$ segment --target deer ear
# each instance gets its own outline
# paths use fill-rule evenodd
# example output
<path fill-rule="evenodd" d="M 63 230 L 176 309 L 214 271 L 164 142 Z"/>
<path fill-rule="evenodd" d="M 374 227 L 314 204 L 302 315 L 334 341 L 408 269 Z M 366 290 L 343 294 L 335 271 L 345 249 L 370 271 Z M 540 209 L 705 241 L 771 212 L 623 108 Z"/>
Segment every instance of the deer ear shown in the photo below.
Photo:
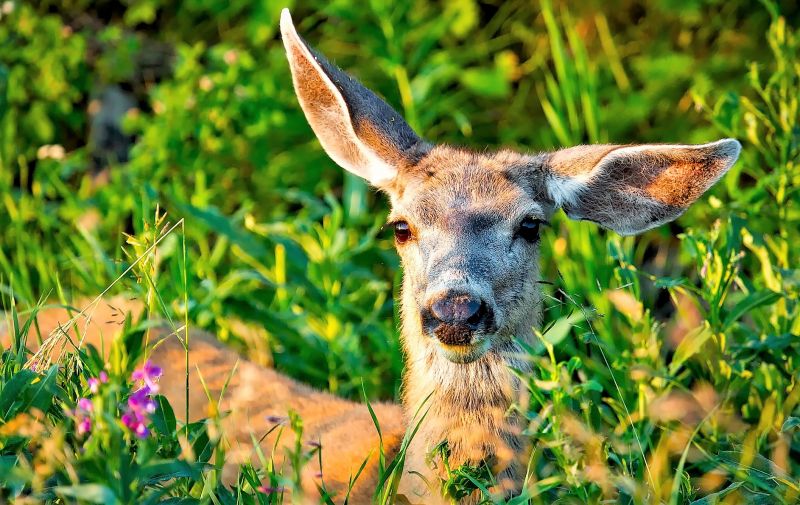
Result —
<path fill-rule="evenodd" d="M 550 196 L 571 218 L 594 221 L 623 235 L 639 233 L 675 219 L 679 216 L 726 172 L 737 159 L 742 145 L 731 138 L 703 145 L 648 145 L 630 146 L 608 145 L 579 146 L 558 151 L 546 156 L 544 163 L 546 185 Z"/>
<path fill-rule="evenodd" d="M 428 149 L 428 145 L 419 138 L 401 116 L 372 92 L 328 61 L 304 42 L 296 32 L 288 9 L 283 9 L 280 24 L 284 44 L 290 65 L 295 91 L 307 119 L 327 154 L 339 165 L 376 186 L 382 186 L 392 181 L 404 166 L 415 164 Z"/>

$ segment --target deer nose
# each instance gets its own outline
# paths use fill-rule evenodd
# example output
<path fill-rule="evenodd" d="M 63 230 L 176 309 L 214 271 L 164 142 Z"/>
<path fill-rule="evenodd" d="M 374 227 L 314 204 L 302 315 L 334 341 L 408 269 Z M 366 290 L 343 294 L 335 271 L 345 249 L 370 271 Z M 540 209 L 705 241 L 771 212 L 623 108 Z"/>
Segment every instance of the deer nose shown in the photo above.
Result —
<path fill-rule="evenodd" d="M 471 330 L 476 330 L 482 323 L 486 321 L 489 311 L 485 302 L 470 295 L 461 293 L 449 293 L 432 302 L 431 309 L 432 315 L 441 323 L 457 326 L 465 326 Z"/>

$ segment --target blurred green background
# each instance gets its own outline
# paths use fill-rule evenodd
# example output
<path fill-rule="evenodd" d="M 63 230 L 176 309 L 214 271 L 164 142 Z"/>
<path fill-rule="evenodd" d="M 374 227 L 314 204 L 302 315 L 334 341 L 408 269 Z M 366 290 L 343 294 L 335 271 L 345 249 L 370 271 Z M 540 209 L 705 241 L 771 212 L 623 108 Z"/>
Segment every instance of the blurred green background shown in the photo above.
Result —
<path fill-rule="evenodd" d="M 191 323 L 210 330 L 257 361 L 344 396 L 358 399 L 363 384 L 369 398 L 396 399 L 402 365 L 393 297 L 399 287 L 399 265 L 388 236 L 380 230 L 387 211 L 385 199 L 337 167 L 322 151 L 297 104 L 278 31 L 279 9 L 288 6 L 303 37 L 383 97 L 427 139 L 484 149 L 503 145 L 533 152 L 583 143 L 701 143 L 732 135 L 745 144 L 741 160 L 709 194 L 678 221 L 636 238 L 622 238 L 586 223 L 569 223 L 560 215 L 543 239 L 543 277 L 550 282 L 542 346 L 530 352 L 541 368 L 532 380 L 553 374 L 564 379 L 563 390 L 543 392 L 526 411 L 533 417 L 546 405 L 575 412 L 590 429 L 631 441 L 625 406 L 647 422 L 637 425 L 650 461 L 671 456 L 661 445 L 671 419 L 659 419 L 653 412 L 655 399 L 710 384 L 724 411 L 750 427 L 737 431 L 717 421 L 696 429 L 711 453 L 735 452 L 706 466 L 693 460 L 692 478 L 720 465 L 731 476 L 762 456 L 771 476 L 755 475 L 752 488 L 768 494 L 795 489 L 774 477 L 800 472 L 797 427 L 782 428 L 798 414 L 798 372 L 800 219 L 798 182 L 800 68 L 798 49 L 799 4 L 742 0 L 502 1 L 426 1 L 74 0 L 12 1 L 0 3 L 0 292 L 6 307 L 13 297 L 22 309 L 44 298 L 72 299 L 99 294 L 171 223 L 185 222 L 163 240 L 150 267 L 154 284 L 176 315 L 188 310 Z M 112 289 L 147 292 L 149 280 L 129 274 Z M 188 258 L 188 307 L 184 303 L 180 257 L 185 240 Z M 562 432 L 547 429 L 532 437 L 555 443 Z M 559 468 L 572 468 L 567 452 L 556 458 Z"/>

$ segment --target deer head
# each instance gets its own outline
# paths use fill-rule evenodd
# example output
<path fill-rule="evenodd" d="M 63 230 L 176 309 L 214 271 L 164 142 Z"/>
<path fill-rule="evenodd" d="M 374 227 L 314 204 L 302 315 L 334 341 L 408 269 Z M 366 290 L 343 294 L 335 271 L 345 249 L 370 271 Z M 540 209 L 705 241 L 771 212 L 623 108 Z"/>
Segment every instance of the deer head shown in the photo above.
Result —
<path fill-rule="evenodd" d="M 507 351 L 514 337 L 525 337 L 539 321 L 538 278 L 539 230 L 559 208 L 573 219 L 589 220 L 622 234 L 636 234 L 677 218 L 730 168 L 739 155 L 740 144 L 731 138 L 702 145 L 594 145 L 574 147 L 543 154 L 520 153 L 506 150 L 489 153 L 430 143 L 420 138 L 390 106 L 312 49 L 297 34 L 287 9 L 281 16 L 281 29 L 297 96 L 310 125 L 329 156 L 343 168 L 363 178 L 389 196 L 392 210 L 389 218 L 404 268 L 403 293 L 403 320 L 407 352 L 421 358 L 427 355 L 419 347 L 457 364 L 476 362 L 488 353 Z"/>

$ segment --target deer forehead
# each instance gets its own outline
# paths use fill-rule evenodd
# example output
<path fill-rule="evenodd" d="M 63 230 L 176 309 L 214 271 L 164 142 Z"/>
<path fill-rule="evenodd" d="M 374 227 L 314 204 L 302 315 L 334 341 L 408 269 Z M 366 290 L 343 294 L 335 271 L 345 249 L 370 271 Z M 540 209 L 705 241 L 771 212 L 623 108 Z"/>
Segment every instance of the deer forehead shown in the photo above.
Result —
<path fill-rule="evenodd" d="M 536 177 L 536 171 L 530 169 L 537 159 L 509 151 L 502 151 L 494 153 L 479 153 L 447 146 L 437 146 L 411 169 L 405 171 L 388 190 L 392 203 L 391 220 L 404 219 L 419 227 L 432 227 L 449 230 L 487 228 L 502 221 L 516 221 L 526 216 L 546 219 L 552 212 L 553 203 L 545 195 L 543 177 Z"/>

